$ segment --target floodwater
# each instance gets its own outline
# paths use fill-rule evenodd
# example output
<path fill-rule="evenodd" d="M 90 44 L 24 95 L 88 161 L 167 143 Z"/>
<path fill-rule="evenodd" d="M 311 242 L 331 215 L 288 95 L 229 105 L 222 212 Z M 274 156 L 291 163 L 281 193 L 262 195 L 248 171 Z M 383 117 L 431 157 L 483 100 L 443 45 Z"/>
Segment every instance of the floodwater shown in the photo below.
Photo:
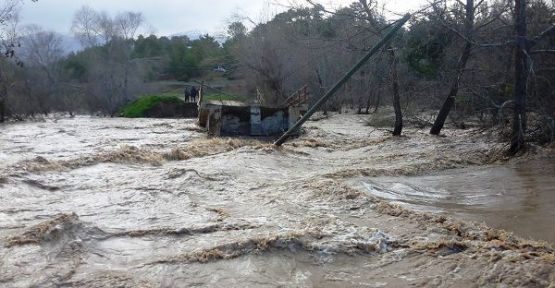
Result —
<path fill-rule="evenodd" d="M 415 201 L 443 211 L 450 206 L 459 207 L 461 214 L 472 215 L 472 211 L 461 207 L 496 207 L 497 211 L 508 211 L 507 207 L 519 207 L 512 214 L 531 230 L 550 225 L 540 214 L 552 215 L 545 194 L 532 186 L 552 189 L 549 179 L 529 170 L 518 171 L 507 164 L 487 172 L 494 180 L 489 181 L 476 171 L 475 187 L 481 186 L 480 195 L 506 193 L 507 198 L 462 194 L 442 192 L 440 196 L 419 198 L 394 189 L 415 180 L 407 175 L 432 175 L 429 182 L 445 181 L 457 175 L 447 172 L 442 176 L 432 171 L 461 168 L 468 173 L 478 170 L 463 167 L 481 167 L 494 159 L 496 149 L 504 145 L 486 137 L 478 131 L 446 130 L 447 137 L 431 137 L 424 131 L 408 128 L 402 138 L 393 138 L 385 131 L 368 127 L 362 119 L 352 115 L 339 115 L 321 121 L 307 123 L 307 134 L 278 149 L 269 144 L 249 139 L 207 139 L 195 126 L 195 120 L 112 119 L 82 117 L 0 125 L 0 287 L 399 287 L 548 286 L 555 281 L 555 251 L 544 244 L 513 237 L 497 230 L 452 219 L 405 210 L 371 196 L 364 187 L 356 189 L 350 184 L 361 178 L 396 197 L 377 196 L 398 201 Z M 518 185 L 528 193 L 519 194 L 508 188 Z M 439 187 L 424 183 L 419 191 Z M 453 184 L 444 188 L 454 192 L 461 185 Z M 526 181 L 515 178 L 520 174 L 530 173 Z M 494 182 L 503 182 L 505 189 L 496 189 Z M 480 219 L 487 209 L 476 210 Z M 537 173 L 549 173 L 542 161 L 543 170 Z"/>
<path fill-rule="evenodd" d="M 484 222 L 493 227 L 514 232 L 521 237 L 544 240 L 555 244 L 555 158 L 546 158 L 542 159 L 526 161 L 503 166 L 457 169 L 426 176 L 412 177 L 379 177 L 363 182 L 366 189 L 373 195 L 383 199 L 405 204 L 413 208 L 420 210 L 446 213 L 461 218 L 473 221 Z"/>

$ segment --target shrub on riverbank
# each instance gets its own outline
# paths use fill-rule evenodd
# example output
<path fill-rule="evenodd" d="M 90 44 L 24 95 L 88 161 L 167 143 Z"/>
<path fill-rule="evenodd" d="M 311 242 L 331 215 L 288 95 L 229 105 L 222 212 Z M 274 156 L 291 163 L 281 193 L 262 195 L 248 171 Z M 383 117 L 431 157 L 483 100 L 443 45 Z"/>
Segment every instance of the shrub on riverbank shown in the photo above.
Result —
<path fill-rule="evenodd" d="M 121 116 L 128 118 L 136 118 L 155 117 L 158 115 L 152 115 L 161 110 L 171 111 L 177 111 L 181 109 L 185 103 L 183 100 L 176 97 L 172 96 L 148 95 L 140 98 L 124 107 L 121 111 Z M 163 107 L 172 109 L 161 109 Z M 171 117 L 171 115 L 165 117 Z"/>

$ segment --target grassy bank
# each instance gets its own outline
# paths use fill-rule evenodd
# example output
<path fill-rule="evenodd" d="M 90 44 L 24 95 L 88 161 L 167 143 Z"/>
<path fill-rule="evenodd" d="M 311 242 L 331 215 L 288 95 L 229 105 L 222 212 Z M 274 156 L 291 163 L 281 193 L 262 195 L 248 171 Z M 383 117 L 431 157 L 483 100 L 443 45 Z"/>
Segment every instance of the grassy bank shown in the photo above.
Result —
<path fill-rule="evenodd" d="M 163 104 L 173 104 L 180 105 L 184 103 L 184 101 L 176 96 L 162 95 L 149 95 L 142 97 L 124 107 L 121 111 L 120 116 L 128 118 L 142 118 L 148 116 L 148 112 Z"/>

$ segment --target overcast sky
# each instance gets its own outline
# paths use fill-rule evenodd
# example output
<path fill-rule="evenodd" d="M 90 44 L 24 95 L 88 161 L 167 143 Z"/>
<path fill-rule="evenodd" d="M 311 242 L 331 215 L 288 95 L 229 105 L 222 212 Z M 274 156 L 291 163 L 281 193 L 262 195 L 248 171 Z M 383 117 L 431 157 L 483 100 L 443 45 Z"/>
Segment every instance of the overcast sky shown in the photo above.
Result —
<path fill-rule="evenodd" d="M 21 12 L 21 24 L 37 24 L 48 30 L 52 30 L 68 35 L 74 12 L 84 5 L 113 14 L 124 11 L 142 12 L 149 23 L 145 33 L 154 32 L 159 35 L 172 35 L 196 31 L 204 33 L 217 34 L 225 31 L 225 28 L 234 15 L 246 16 L 257 22 L 261 22 L 266 20 L 276 13 L 284 10 L 296 3 L 303 3 L 302 0 L 157 0 L 39 0 L 36 4 L 26 0 Z M 423 0 L 388 0 L 388 9 L 400 12 L 416 9 Z M 322 0 L 315 1 L 333 8 L 347 5 L 354 0 Z"/>

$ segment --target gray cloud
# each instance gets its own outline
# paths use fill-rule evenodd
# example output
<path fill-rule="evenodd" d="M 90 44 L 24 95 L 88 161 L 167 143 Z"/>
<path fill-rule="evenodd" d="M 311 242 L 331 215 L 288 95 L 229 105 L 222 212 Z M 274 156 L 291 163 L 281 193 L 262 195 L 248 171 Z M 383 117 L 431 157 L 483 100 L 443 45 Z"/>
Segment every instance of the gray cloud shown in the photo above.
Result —
<path fill-rule="evenodd" d="M 187 0 L 47 0 L 40 0 L 36 3 L 25 2 L 22 11 L 22 23 L 27 24 L 33 23 L 42 26 L 46 29 L 55 31 L 65 34 L 69 33 L 74 12 L 84 5 L 113 14 L 125 11 L 142 11 L 147 21 L 155 30 L 156 34 L 163 35 L 171 35 L 184 32 L 195 31 L 214 33 L 224 32 L 227 24 L 235 14 L 246 16 L 258 22 L 266 20 L 276 13 L 283 10 L 288 6 L 304 2 L 299 0 L 203 0 L 199 1 Z M 387 1 L 390 9 L 397 11 L 416 7 L 416 3 L 424 1 L 404 1 L 394 0 Z M 341 5 L 348 5 L 353 0 L 321 0 L 320 3 L 336 6 Z"/>

